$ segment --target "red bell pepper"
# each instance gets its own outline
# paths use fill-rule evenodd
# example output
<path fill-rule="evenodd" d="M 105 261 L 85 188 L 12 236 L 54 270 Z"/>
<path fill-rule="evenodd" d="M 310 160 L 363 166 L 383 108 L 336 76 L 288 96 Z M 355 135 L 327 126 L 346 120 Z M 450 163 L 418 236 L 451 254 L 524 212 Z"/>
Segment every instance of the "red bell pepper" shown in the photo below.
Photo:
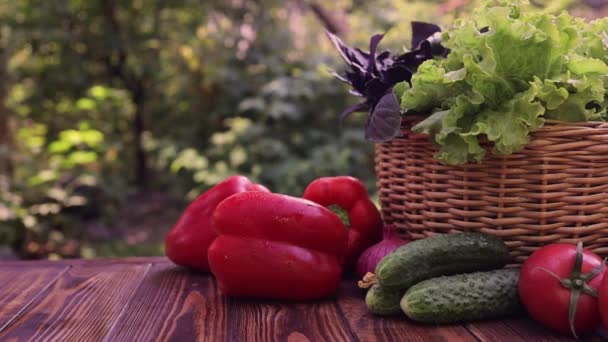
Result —
<path fill-rule="evenodd" d="M 220 289 L 225 295 L 294 300 L 304 300 L 322 298 L 335 292 L 340 282 L 342 270 L 340 262 L 346 248 L 347 234 L 344 226 L 338 217 L 326 208 L 310 201 L 279 194 L 256 192 L 247 192 L 231 196 L 219 204 L 213 215 L 213 221 L 219 235 L 210 246 L 208 255 L 211 271 L 216 277 Z"/>
<path fill-rule="evenodd" d="M 320 177 L 308 185 L 303 194 L 304 198 L 328 207 L 342 218 L 348 229 L 348 241 L 345 262 L 346 267 L 351 268 L 355 265 L 360 255 L 369 247 L 382 240 L 383 225 L 380 213 L 374 203 L 370 200 L 369 195 L 363 183 L 358 179 L 347 176 L 340 176 L 336 177 Z"/>
<path fill-rule="evenodd" d="M 212 214 L 216 207 L 221 201 L 234 194 L 249 191 L 255 191 L 270 192 L 264 186 L 252 183 L 249 179 L 243 176 L 231 176 L 213 187 L 194 200 L 186 209 L 178 221 L 171 229 L 165 240 L 165 248 L 167 257 L 176 264 L 208 272 L 209 268 L 207 257 L 207 251 L 213 240 L 217 237 L 212 222 Z"/>

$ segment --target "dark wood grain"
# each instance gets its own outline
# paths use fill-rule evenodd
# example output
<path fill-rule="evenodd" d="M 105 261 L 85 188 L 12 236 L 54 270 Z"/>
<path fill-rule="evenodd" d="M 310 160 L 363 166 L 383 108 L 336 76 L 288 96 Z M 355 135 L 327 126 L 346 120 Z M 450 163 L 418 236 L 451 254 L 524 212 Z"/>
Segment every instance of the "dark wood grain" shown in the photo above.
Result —
<path fill-rule="evenodd" d="M 379 317 L 375 316 L 368 311 L 364 302 L 364 292 L 354 285 L 356 281 L 351 280 L 343 282 L 339 293 L 338 304 L 350 327 L 353 334 L 358 340 L 365 341 L 423 341 L 428 342 L 433 341 L 447 341 L 451 342 L 468 341 L 477 341 L 475 337 L 466 329 L 460 325 L 449 325 L 437 326 L 416 324 L 406 319 L 406 317 L 399 315 L 392 317 Z"/>
<path fill-rule="evenodd" d="M 354 339 L 332 299 L 311 303 L 293 303 L 273 301 L 264 301 L 225 297 L 218 290 L 214 280 L 208 275 L 189 271 L 166 264 L 152 266 L 153 267 L 130 302 L 129 307 L 121 317 L 108 337 L 108 341 L 147 341 L 153 339 L 179 341 L 327 341 L 350 341 Z"/>
<path fill-rule="evenodd" d="M 559 341 L 575 341 L 566 337 L 557 335 L 541 328 L 532 327 L 531 325 L 521 328 L 522 324 L 527 326 L 526 322 L 520 322 L 521 319 L 508 319 L 498 321 L 494 320 L 485 322 L 477 322 L 466 325 L 470 332 L 477 337 L 480 341 L 485 342 L 496 341 L 500 339 L 507 340 L 511 342 L 544 341 L 548 342 Z"/>
<path fill-rule="evenodd" d="M 591 342 L 606 341 L 597 334 L 576 340 L 555 333 L 545 328 L 539 324 L 527 318 L 516 319 L 504 320 L 503 322 L 514 330 L 519 331 L 521 336 L 528 341 L 534 338 L 545 341 L 593 341 Z"/>
<path fill-rule="evenodd" d="M 119 317 L 149 268 L 150 264 L 128 264 L 124 265 L 116 264 L 108 265 L 101 263 L 100 265 L 87 267 L 75 266 L 71 267 L 65 272 L 49 287 L 31 303 L 26 311 L 0 333 L 0 340 L 22 340 L 93 341 L 100 340 L 105 337 Z"/>
<path fill-rule="evenodd" d="M 113 329 L 108 336 L 107 341 L 145 341 L 158 340 L 191 341 L 195 340 L 206 341 L 221 341 L 225 339 L 228 329 L 227 320 L 228 312 L 225 298 L 219 295 L 215 282 L 209 275 L 189 271 L 170 264 L 158 264 L 153 266 L 144 279 L 140 287 L 130 301 L 127 309 L 116 323 Z"/>
<path fill-rule="evenodd" d="M 0 331 L 23 310 L 27 309 L 28 305 L 35 299 L 63 273 L 70 267 L 63 265 L 56 265 L 52 267 L 40 268 L 30 268 L 15 266 L 7 266 L 0 263 Z"/>
<path fill-rule="evenodd" d="M 237 298 L 229 298 L 229 305 L 230 312 L 229 321 L 230 325 L 229 334 L 229 341 L 236 341 L 353 341 L 354 337 L 333 299 L 329 299 L 304 303 L 295 303 L 272 301 L 260 301 Z"/>
<path fill-rule="evenodd" d="M 578 340 L 555 333 L 524 317 L 496 320 L 470 323 L 466 325 L 467 329 L 482 342 L 498 341 L 523 342 L 534 341 L 553 342 L 562 341 L 566 342 L 571 341 L 601 341 L 602 339 L 597 335 L 589 336 Z"/>
<path fill-rule="evenodd" d="M 464 325 L 438 326 L 416 324 L 399 315 L 395 317 L 378 317 L 369 313 L 364 302 L 364 291 L 359 290 L 352 279 L 344 280 L 335 297 L 324 300 L 302 303 L 224 297 L 218 290 L 216 283 L 210 275 L 188 271 L 173 265 L 165 258 L 132 258 L 123 261 L 119 259 L 93 260 L 71 260 L 59 262 L 20 262 L 0 263 L 0 341 L 20 341 L 41 340 L 64 341 L 218 341 L 433 341 L 514 341 L 571 341 L 565 337 L 555 334 L 526 318 L 521 318 L 476 322 Z M 584 341 L 602 341 L 600 335 L 594 335 Z"/>

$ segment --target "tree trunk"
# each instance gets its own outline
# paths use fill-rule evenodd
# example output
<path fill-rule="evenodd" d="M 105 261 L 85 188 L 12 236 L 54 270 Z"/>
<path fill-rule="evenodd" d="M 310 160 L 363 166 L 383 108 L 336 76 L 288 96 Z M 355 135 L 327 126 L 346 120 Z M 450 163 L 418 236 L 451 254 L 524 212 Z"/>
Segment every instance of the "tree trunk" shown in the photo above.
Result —
<path fill-rule="evenodd" d="M 130 94 L 135 107 L 135 111 L 132 126 L 132 131 L 134 143 L 135 171 L 135 184 L 142 188 L 147 184 L 148 179 L 147 164 L 145 152 L 143 145 L 144 119 L 144 105 L 146 96 L 142 76 L 138 76 L 127 64 L 128 56 L 128 52 L 123 39 L 122 29 L 118 20 L 116 10 L 116 4 L 114 0 L 100 0 L 100 4 L 110 31 L 118 46 L 114 51 L 114 59 L 111 53 L 105 56 L 103 60 L 108 69 L 110 77 L 119 79 L 123 84 Z"/>
<path fill-rule="evenodd" d="M 14 167 L 12 159 L 12 148 L 13 146 L 11 118 L 8 108 L 6 108 L 5 104 L 8 86 L 7 84 L 8 76 L 6 70 L 6 64 L 7 60 L 6 55 L 6 50 L 0 45 L 0 175 L 5 175 L 9 181 L 13 178 Z"/>
<path fill-rule="evenodd" d="M 327 9 L 319 2 L 314 0 L 308 2 L 308 6 L 316 17 L 321 23 L 327 31 L 342 37 L 348 33 L 348 24 L 345 17 L 343 13 L 333 12 Z"/>
<path fill-rule="evenodd" d="M 134 97 L 135 110 L 132 128 L 133 126 L 133 136 L 135 144 L 135 180 L 137 185 L 142 188 L 146 186 L 148 180 L 147 163 L 146 156 L 143 144 L 143 133 L 145 128 L 144 123 L 144 96 L 140 95 L 134 94 L 133 99 Z"/>

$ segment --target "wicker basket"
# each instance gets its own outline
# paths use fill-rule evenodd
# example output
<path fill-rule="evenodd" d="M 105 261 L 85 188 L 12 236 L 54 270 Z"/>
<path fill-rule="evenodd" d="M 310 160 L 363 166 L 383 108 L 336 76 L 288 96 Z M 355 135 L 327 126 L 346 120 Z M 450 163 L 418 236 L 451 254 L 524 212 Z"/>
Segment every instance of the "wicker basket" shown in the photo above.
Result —
<path fill-rule="evenodd" d="M 414 133 L 410 129 L 417 119 L 410 118 L 403 121 L 402 136 L 386 143 L 376 145 L 376 166 L 377 182 L 382 210 L 386 222 L 396 225 L 399 231 L 412 239 L 420 239 L 436 233 L 450 233 L 468 231 L 476 231 L 497 236 L 507 242 L 516 263 L 521 263 L 530 254 L 542 245 L 559 242 L 572 243 L 583 241 L 586 247 L 603 256 L 608 256 L 608 123 L 590 122 L 580 124 L 547 122 L 543 128 L 533 133 L 530 142 L 523 151 L 507 156 L 487 155 L 482 163 L 457 166 L 442 165 L 433 158 L 436 151 L 428 136 Z"/>

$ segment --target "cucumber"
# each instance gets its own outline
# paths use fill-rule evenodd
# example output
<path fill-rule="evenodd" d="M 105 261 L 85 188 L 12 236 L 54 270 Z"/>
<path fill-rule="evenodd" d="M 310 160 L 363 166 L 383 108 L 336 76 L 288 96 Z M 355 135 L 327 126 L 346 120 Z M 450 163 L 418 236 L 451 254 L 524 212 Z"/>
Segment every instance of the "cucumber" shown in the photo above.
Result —
<path fill-rule="evenodd" d="M 386 289 L 376 284 L 371 287 L 366 294 L 365 301 L 368 308 L 372 313 L 379 315 L 393 315 L 401 312 L 400 303 L 404 293 L 404 290 L 396 290 Z"/>
<path fill-rule="evenodd" d="M 378 282 L 384 287 L 404 290 L 421 281 L 440 276 L 503 268 L 509 261 L 509 250 L 503 241 L 495 237 L 477 233 L 459 233 L 455 234 L 443 234 L 412 242 L 397 249 L 382 259 L 376 268 L 375 273 Z"/>
<path fill-rule="evenodd" d="M 522 311 L 518 295 L 518 289 L 519 269 L 504 269 L 485 272 L 480 272 L 429 279 L 413 286 L 407 290 L 400 303 L 401 309 L 412 320 L 425 323 L 452 323 L 502 317 L 516 314 Z"/>

